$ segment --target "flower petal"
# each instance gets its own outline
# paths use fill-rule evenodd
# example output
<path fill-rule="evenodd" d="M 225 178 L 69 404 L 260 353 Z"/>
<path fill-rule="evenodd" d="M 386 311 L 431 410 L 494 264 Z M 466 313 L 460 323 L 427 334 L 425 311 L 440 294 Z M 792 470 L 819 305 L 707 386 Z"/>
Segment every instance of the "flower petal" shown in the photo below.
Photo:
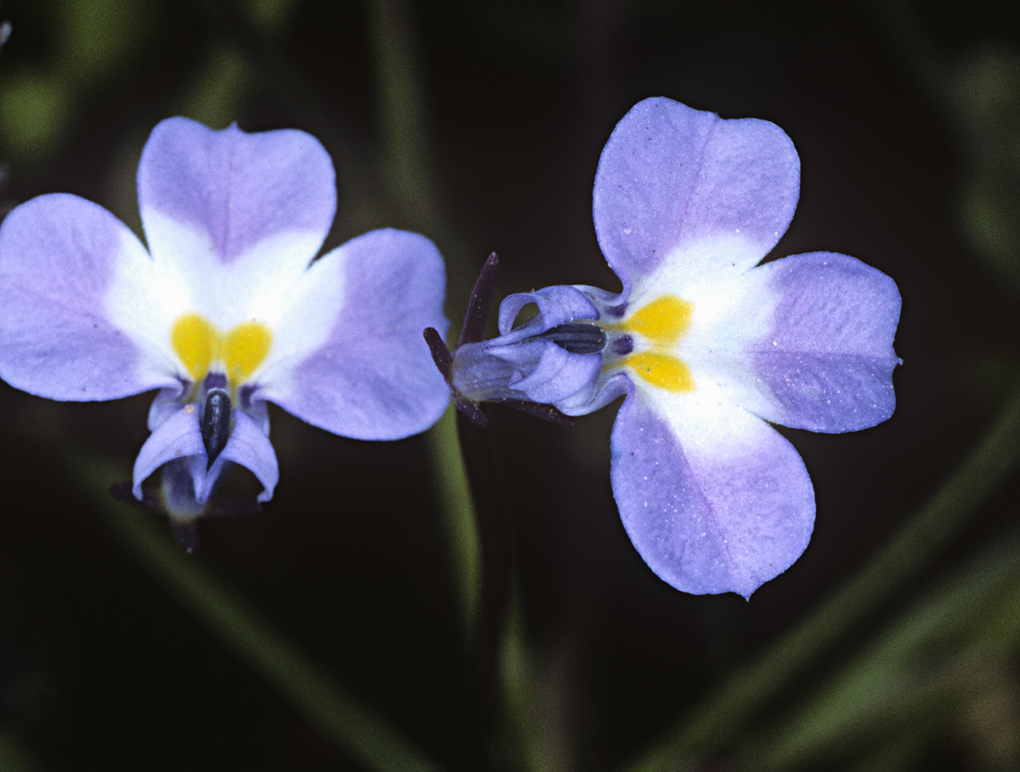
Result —
<path fill-rule="evenodd" d="M 566 285 L 555 285 L 528 293 L 518 293 L 507 296 L 500 305 L 497 325 L 502 336 L 498 339 L 499 345 L 510 344 L 545 331 L 561 324 L 587 319 L 596 320 L 600 317 L 594 302 L 580 289 Z M 538 305 L 538 314 L 527 322 L 514 328 L 514 323 L 521 309 L 532 303 Z"/>
<path fill-rule="evenodd" d="M 278 464 L 273 447 L 256 420 L 241 411 L 234 411 L 231 435 L 226 445 L 211 467 L 207 468 L 207 457 L 201 434 L 198 404 L 179 404 L 177 410 L 171 412 L 172 403 L 165 402 L 159 412 L 163 419 L 144 444 L 135 462 L 133 473 L 133 494 L 140 500 L 142 496 L 142 483 L 160 467 L 176 459 L 187 460 L 184 469 L 190 478 L 193 489 L 188 491 L 188 499 L 193 494 L 193 503 L 200 507 L 206 502 L 226 464 L 230 462 L 238 463 L 253 472 L 265 488 L 258 498 L 261 502 L 269 500 L 278 481 Z"/>
<path fill-rule="evenodd" d="M 322 257 L 307 272 L 321 290 L 321 295 L 310 292 L 294 319 L 313 314 L 324 334 L 317 348 L 267 368 L 257 396 L 276 403 L 302 420 L 342 436 L 370 440 L 399 439 L 425 430 L 440 417 L 449 400 L 449 388 L 435 366 L 421 330 L 431 326 L 443 334 L 449 325 L 442 313 L 445 273 L 441 255 L 431 241 L 415 233 L 386 229 L 366 233 Z M 292 334 L 277 325 L 283 338 Z"/>
<path fill-rule="evenodd" d="M 208 246 L 220 262 L 231 263 L 260 243 L 286 233 L 303 233 L 303 268 L 320 247 L 333 221 L 336 205 L 335 175 L 329 155 L 314 137 L 298 130 L 280 130 L 248 134 L 233 126 L 218 132 L 181 116 L 161 121 L 153 130 L 143 151 L 138 171 L 139 204 L 149 246 L 155 260 L 186 261 L 210 258 L 197 247 Z M 166 231 L 174 225 L 187 227 L 196 233 L 194 247 L 181 255 L 177 238 Z"/>
<path fill-rule="evenodd" d="M 768 288 L 778 297 L 770 331 L 752 347 L 755 370 L 777 399 L 772 410 L 755 410 L 762 418 L 793 427 L 832 433 L 855 431 L 873 426 L 891 417 L 896 405 L 891 373 L 899 362 L 892 345 L 901 307 L 900 295 L 892 278 L 847 255 L 820 252 L 789 257 L 754 269 L 766 279 Z"/>
<path fill-rule="evenodd" d="M 790 566 L 804 550 L 812 533 L 815 508 L 813 489 L 802 460 L 792 446 L 769 425 L 739 408 L 699 394 L 659 399 L 640 390 L 627 398 L 616 420 L 612 435 L 612 487 L 624 525 L 641 557 L 659 577 L 681 591 L 698 594 L 735 592 L 748 598 L 755 589 Z"/>
<path fill-rule="evenodd" d="M 272 445 L 268 437 L 253 418 L 240 411 L 234 411 L 234 425 L 228 442 L 216 463 L 221 459 L 238 463 L 252 472 L 264 487 L 263 492 L 259 494 L 258 500 L 263 502 L 271 499 L 279 477 L 278 462 Z M 205 491 L 206 497 L 212 492 Z"/>
<path fill-rule="evenodd" d="M 534 347 L 538 352 L 537 362 L 531 364 L 531 371 L 522 377 L 511 378 L 509 386 L 520 393 L 522 398 L 536 402 L 557 405 L 562 399 L 582 404 L 590 401 L 595 392 L 602 367 L 602 355 L 597 353 L 584 355 L 571 353 L 550 341 L 536 341 L 520 344 L 516 347 L 490 349 L 490 353 L 501 358 L 505 355 L 513 356 L 519 354 L 519 348 Z"/>
<path fill-rule="evenodd" d="M 142 496 L 142 483 L 161 466 L 174 459 L 201 455 L 201 466 L 206 466 L 206 453 L 202 440 L 199 422 L 199 407 L 194 403 L 180 405 L 178 410 L 173 412 L 165 411 L 163 423 L 155 427 L 141 449 L 134 465 L 133 474 L 133 494 L 140 500 Z"/>
<path fill-rule="evenodd" d="M 603 151 L 596 176 L 594 191 L 594 219 L 599 242 L 611 267 L 623 281 L 626 293 L 635 279 L 657 272 L 668 261 L 673 269 L 694 278 L 724 270 L 743 271 L 753 266 L 771 250 L 791 222 L 799 194 L 799 160 L 790 138 L 771 122 L 754 119 L 724 120 L 713 113 L 698 111 L 666 98 L 654 98 L 637 103 L 617 125 Z"/>
<path fill-rule="evenodd" d="M 109 313 L 105 302 L 109 287 L 124 265 L 144 266 L 151 261 L 138 239 L 116 218 L 100 206 L 66 193 L 40 196 L 12 210 L 0 229 L 0 376 L 14 387 L 48 398 L 62 400 L 101 400 L 114 399 L 175 383 L 170 371 L 155 367 Z"/>

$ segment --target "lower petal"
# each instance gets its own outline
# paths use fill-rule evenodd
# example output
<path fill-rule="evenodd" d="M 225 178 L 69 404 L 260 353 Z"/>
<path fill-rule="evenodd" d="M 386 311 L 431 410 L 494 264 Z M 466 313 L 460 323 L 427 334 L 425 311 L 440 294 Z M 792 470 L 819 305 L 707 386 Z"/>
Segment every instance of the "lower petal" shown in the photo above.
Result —
<path fill-rule="evenodd" d="M 550 341 L 536 341 L 535 345 L 542 352 L 530 373 L 516 381 L 510 379 L 510 388 L 521 393 L 521 398 L 540 403 L 556 404 L 564 400 L 570 400 L 582 403 L 588 402 L 594 394 L 602 367 L 602 355 L 597 353 L 584 355 L 571 353 Z"/>
<path fill-rule="evenodd" d="M 201 465 L 205 466 L 206 454 L 201 435 L 199 419 L 199 408 L 195 403 L 180 404 L 179 409 L 173 412 L 165 409 L 162 413 L 165 419 L 152 432 L 144 444 L 135 462 L 133 472 L 133 492 L 136 498 L 142 499 L 142 483 L 161 466 L 175 459 L 193 456 L 201 456 Z"/>
<path fill-rule="evenodd" d="M 172 514 L 194 516 L 202 511 L 220 476 L 230 462 L 237 463 L 250 470 L 265 488 L 258 498 L 261 502 L 269 500 L 278 481 L 278 464 L 272 445 L 256 419 L 241 411 L 234 410 L 231 435 L 223 450 L 210 467 L 201 435 L 199 406 L 193 403 L 179 405 L 179 409 L 171 412 L 165 405 L 160 412 L 164 421 L 155 427 L 143 446 L 135 462 L 133 473 L 133 494 L 140 500 L 142 496 L 142 483 L 159 468 L 171 462 L 180 460 L 175 466 L 175 475 L 190 478 L 190 486 L 178 481 L 173 487 L 179 502 Z"/>
<path fill-rule="evenodd" d="M 696 395 L 666 398 L 640 391 L 629 396 L 621 408 L 612 433 L 612 487 L 624 525 L 634 545 L 653 572 L 677 589 L 696 594 L 735 592 L 746 597 L 765 582 L 786 570 L 806 548 L 812 531 L 815 511 L 813 488 L 803 463 L 793 446 L 767 424 L 739 407 Z"/>
<path fill-rule="evenodd" d="M 272 444 L 255 419 L 240 411 L 234 411 L 234 425 L 230 438 L 216 463 L 221 459 L 239 464 L 252 472 L 263 486 L 264 490 L 258 497 L 258 501 L 267 501 L 271 499 L 279 477 L 278 463 Z M 211 484 L 209 490 L 205 492 L 206 497 L 211 493 Z"/>

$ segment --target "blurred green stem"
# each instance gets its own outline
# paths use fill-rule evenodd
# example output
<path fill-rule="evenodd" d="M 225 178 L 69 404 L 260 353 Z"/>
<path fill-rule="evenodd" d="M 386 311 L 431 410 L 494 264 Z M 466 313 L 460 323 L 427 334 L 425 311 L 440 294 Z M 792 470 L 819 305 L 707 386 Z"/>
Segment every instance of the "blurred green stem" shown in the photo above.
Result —
<path fill-rule="evenodd" d="M 370 34 L 376 64 L 383 140 L 385 170 L 390 189 L 399 205 L 419 223 L 431 232 L 436 226 L 437 212 L 433 203 L 435 197 L 431 188 L 430 157 L 424 106 L 425 102 L 411 33 L 410 10 L 404 0 L 368 0 Z"/>
<path fill-rule="evenodd" d="M 459 448 L 446 423 L 435 434 L 435 474 L 444 495 L 448 531 L 454 535 L 452 554 L 457 562 L 455 575 L 472 584 L 460 590 L 472 615 L 468 625 L 473 641 L 473 655 L 482 705 L 492 768 L 519 767 L 520 752 L 507 724 L 507 696 L 503 693 L 502 650 L 508 645 L 506 620 L 512 557 L 509 523 L 504 510 L 504 496 L 488 436 L 457 413 Z M 368 0 L 369 26 L 377 73 L 385 168 L 393 198 L 415 226 L 448 243 L 452 241 L 444 225 L 435 188 L 426 116 L 426 102 L 416 55 L 411 4 L 404 0 Z M 452 288 L 466 272 L 451 270 Z M 450 497 L 450 483 L 456 484 L 459 501 Z"/>
<path fill-rule="evenodd" d="M 798 693 L 798 700 L 778 717 L 766 719 L 764 730 L 743 732 L 735 766 L 763 772 L 834 767 L 858 753 L 874 770 L 912 769 L 942 734 L 964 735 L 967 724 L 976 725 L 990 742 L 978 743 L 989 761 L 1001 757 L 987 769 L 1016 769 L 1016 732 L 1009 709 L 985 708 L 976 722 L 974 706 L 983 703 L 1001 705 L 1001 697 L 1015 689 L 1011 663 L 1020 637 L 1020 616 L 1016 612 L 1020 594 L 1019 532 L 1014 528 L 1011 533 L 998 535 L 991 544 L 948 579 L 940 581 L 878 631 L 873 642 L 839 664 L 828 677 L 815 679 Z"/>
<path fill-rule="evenodd" d="M 397 204 L 413 221 L 433 231 L 442 231 L 433 188 L 423 94 L 413 38 L 411 8 L 404 0 L 368 0 L 367 8 L 379 90 L 379 107 L 383 132 L 383 160 L 391 192 Z M 479 633 L 477 615 L 487 603 L 479 594 L 488 592 L 482 575 L 487 569 L 481 553 L 485 546 L 478 532 L 479 523 L 461 447 L 453 416 L 449 414 L 433 432 L 433 466 L 451 539 L 451 554 L 455 562 L 454 573 L 460 583 L 462 606 L 469 615 L 465 626 L 473 636 Z"/>
<path fill-rule="evenodd" d="M 654 772 L 680 769 L 702 757 L 721 753 L 732 745 L 750 718 L 826 651 L 893 595 L 902 592 L 903 584 L 925 566 L 1013 468 L 1020 453 L 1020 391 L 1011 398 L 990 431 L 958 469 L 936 493 L 855 577 L 842 586 L 824 605 L 755 660 L 735 670 L 729 679 L 668 733 L 666 738 L 627 767 L 628 772 Z"/>
<path fill-rule="evenodd" d="M 173 541 L 164 525 L 158 524 L 135 507 L 115 501 L 105 489 L 95 485 L 95 480 L 108 477 L 99 470 L 89 468 L 84 487 L 113 530 L 177 600 L 268 681 L 306 717 L 313 727 L 370 768 L 384 772 L 403 772 L 407 770 L 438 772 L 441 768 L 432 763 L 387 725 L 385 721 L 354 699 L 320 669 L 296 646 L 251 608 L 221 585 L 193 556 L 189 556 Z"/>
<path fill-rule="evenodd" d="M 479 540 L 469 484 L 457 432 L 457 411 L 451 407 L 429 433 L 431 455 L 435 485 L 438 490 L 440 507 L 445 515 L 449 547 L 454 563 L 454 572 L 460 599 L 465 635 L 468 640 L 473 636 L 478 611 L 481 577 Z"/>

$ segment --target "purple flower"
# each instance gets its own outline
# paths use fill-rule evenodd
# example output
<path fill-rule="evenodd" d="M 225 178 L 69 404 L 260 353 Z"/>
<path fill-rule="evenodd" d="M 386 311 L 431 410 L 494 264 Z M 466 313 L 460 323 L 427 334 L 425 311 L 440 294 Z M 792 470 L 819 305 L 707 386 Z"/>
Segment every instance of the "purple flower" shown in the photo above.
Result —
<path fill-rule="evenodd" d="M 247 134 L 234 126 L 218 132 L 179 116 L 157 124 L 145 146 L 137 174 L 140 210 L 148 247 L 105 209 L 71 194 L 43 195 L 12 210 L 0 228 L 0 377 L 23 391 L 56 400 L 110 400 L 159 388 L 149 416 L 150 435 L 133 466 L 133 493 L 140 498 L 144 479 L 163 467 L 163 500 L 171 516 L 186 522 L 202 513 L 225 466 L 234 462 L 251 470 L 265 488 L 258 500 L 269 500 L 279 477 L 276 457 L 268 438 L 267 400 L 314 425 L 345 437 L 388 441 L 426 430 L 442 413 L 450 396 L 419 335 L 423 324 L 443 328 L 444 263 L 433 243 L 418 234 L 380 229 L 354 239 L 313 261 L 329 230 L 336 208 L 335 174 L 328 154 L 316 139 L 296 129 Z"/>
<path fill-rule="evenodd" d="M 756 119 L 726 120 L 661 97 L 640 102 L 619 123 L 602 153 L 594 189 L 594 220 L 600 246 L 624 286 L 620 295 L 585 286 L 557 286 L 505 298 L 499 313 L 500 338 L 457 348 L 450 371 L 451 385 L 469 400 L 548 402 L 567 415 L 584 415 L 625 394 L 612 434 L 612 488 L 627 532 L 648 566 L 670 585 L 690 593 L 735 592 L 747 597 L 760 585 L 787 569 L 807 547 L 815 515 L 813 487 L 798 452 L 769 423 L 836 434 L 874 426 L 891 416 L 895 402 L 891 375 L 899 360 L 891 347 L 900 312 L 900 296 L 892 279 L 849 256 L 824 252 L 797 255 L 755 267 L 780 239 L 792 219 L 799 192 L 799 159 L 789 138 L 774 124 Z M 538 314 L 514 329 L 517 313 L 527 304 L 537 304 Z"/>

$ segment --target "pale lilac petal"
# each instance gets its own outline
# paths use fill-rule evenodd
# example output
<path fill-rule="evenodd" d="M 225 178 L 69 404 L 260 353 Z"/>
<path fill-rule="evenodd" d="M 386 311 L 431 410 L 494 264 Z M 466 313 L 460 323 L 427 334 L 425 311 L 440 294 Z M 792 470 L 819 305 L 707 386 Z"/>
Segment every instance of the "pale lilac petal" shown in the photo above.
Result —
<path fill-rule="evenodd" d="M 625 294 L 638 279 L 656 273 L 667 259 L 678 261 L 672 268 L 693 275 L 735 268 L 738 272 L 753 266 L 771 250 L 790 224 L 799 194 L 799 160 L 791 141 L 782 130 L 770 122 L 754 119 L 724 120 L 713 113 L 698 111 L 668 99 L 654 98 L 637 103 L 617 125 L 603 151 L 596 176 L 593 199 L 595 227 L 605 257 L 624 284 Z"/>
<path fill-rule="evenodd" d="M 486 343 L 475 342 L 461 345 L 454 351 L 451 366 L 451 387 L 472 402 L 519 400 L 522 395 L 510 388 L 509 383 L 522 367 L 533 367 L 535 359 L 534 347 L 521 343 L 505 347 L 491 347 Z"/>
<path fill-rule="evenodd" d="M 162 423 L 155 428 L 144 444 L 135 462 L 133 472 L 133 492 L 136 498 L 142 499 L 142 483 L 161 466 L 174 459 L 200 455 L 202 467 L 206 465 L 206 452 L 202 441 L 199 422 L 199 407 L 194 404 L 181 404 L 178 410 L 166 415 Z"/>
<path fill-rule="evenodd" d="M 150 407 L 147 419 L 147 425 L 150 432 L 154 431 L 168 419 L 182 409 L 181 398 L 185 385 L 180 383 L 175 387 L 161 389 L 154 399 Z"/>
<path fill-rule="evenodd" d="M 144 444 L 135 462 L 133 474 L 133 494 L 141 500 L 143 482 L 160 467 L 176 459 L 186 460 L 187 472 L 192 482 L 195 503 L 202 504 L 207 500 L 226 464 L 230 462 L 238 463 L 253 472 L 265 489 L 258 497 L 261 502 L 270 499 L 278 479 L 278 463 L 270 441 L 255 419 L 240 411 L 234 411 L 231 435 L 224 449 L 209 468 L 200 428 L 199 406 L 193 403 L 177 405 L 177 410 L 171 412 L 172 403 L 166 401 L 163 409 L 159 411 L 163 419 Z"/>
<path fill-rule="evenodd" d="M 511 378 L 509 387 L 520 392 L 522 398 L 541 403 L 556 404 L 562 400 L 574 398 L 578 401 L 588 402 L 594 394 L 602 366 L 602 354 L 574 354 L 549 341 L 535 341 L 541 353 L 532 370 L 523 377 Z M 496 351 L 492 351 L 497 356 L 501 355 Z"/>
<path fill-rule="evenodd" d="M 732 405 L 720 405 L 717 400 L 689 397 L 659 400 L 641 391 L 626 398 L 612 432 L 612 487 L 625 528 L 642 558 L 659 577 L 681 591 L 697 594 L 735 592 L 747 598 L 760 585 L 787 569 L 805 549 L 812 531 L 815 510 L 813 490 L 803 462 L 792 446 L 765 422 Z"/>
<path fill-rule="evenodd" d="M 137 238 L 116 218 L 100 206 L 66 193 L 40 196 L 12 210 L 0 230 L 0 377 L 18 389 L 56 400 L 101 400 L 116 399 L 173 383 L 172 374 L 149 366 L 142 350 L 110 319 L 105 303 L 107 291 L 119 265 L 144 265 L 150 260 Z"/>
<path fill-rule="evenodd" d="M 498 327 L 501 334 L 500 345 L 510 344 L 545 331 L 561 324 L 582 320 L 598 320 L 599 313 L 594 303 L 584 292 L 572 286 L 558 285 L 527 293 L 518 293 L 507 296 L 501 303 L 498 318 Z M 521 309 L 530 304 L 535 304 L 538 308 L 538 314 L 526 323 L 514 329 L 513 325 Z"/>
<path fill-rule="evenodd" d="M 153 130 L 144 148 L 138 171 L 139 202 L 147 237 L 156 258 L 165 219 L 193 227 L 206 235 L 216 256 L 227 264 L 262 241 L 296 230 L 314 235 L 305 258 L 309 260 L 320 247 L 332 223 L 336 205 L 335 176 L 330 156 L 315 138 L 303 132 L 289 129 L 248 134 L 233 126 L 218 132 L 181 116 L 161 121 Z"/>
<path fill-rule="evenodd" d="M 778 399 L 772 411 L 756 411 L 768 420 L 788 426 L 830 433 L 855 431 L 873 426 L 891 417 L 896 405 L 891 373 L 899 362 L 892 345 L 902 303 L 894 280 L 846 254 L 813 253 L 789 257 L 757 268 L 767 276 L 767 287 L 779 297 L 770 332 L 753 347 L 754 370 Z"/>
<path fill-rule="evenodd" d="M 582 289 L 571 286 L 553 286 L 532 292 L 509 295 L 501 304 L 499 314 L 500 337 L 483 343 L 467 344 L 455 350 L 452 366 L 452 386 L 469 400 L 482 401 L 526 400 L 558 406 L 563 403 L 578 409 L 592 400 L 598 387 L 603 361 L 601 353 L 573 353 L 552 340 L 535 337 L 561 325 L 600 319 L 600 312 L 595 302 Z M 518 313 L 529 304 L 537 305 L 538 314 L 514 328 Z"/>
<path fill-rule="evenodd" d="M 451 374 L 451 384 L 456 391 L 472 401 L 529 401 L 551 404 L 569 415 L 582 415 L 600 408 L 623 391 L 608 392 L 602 400 L 602 356 L 598 354 L 574 354 L 548 340 L 527 340 L 508 345 L 489 345 L 510 335 L 489 342 L 465 344 L 454 352 Z"/>
<path fill-rule="evenodd" d="M 265 502 L 272 498 L 273 492 L 279 478 L 278 462 L 270 440 L 253 418 L 242 412 L 234 411 L 234 426 L 228 441 L 216 463 L 231 461 L 243 466 L 252 472 L 265 488 L 259 495 L 257 500 Z M 206 498 L 212 490 L 210 485 L 210 490 L 205 491 Z"/>
<path fill-rule="evenodd" d="M 443 334 L 449 324 L 442 312 L 446 273 L 441 256 L 431 240 L 414 233 L 387 229 L 366 233 L 324 256 L 320 261 L 339 261 L 344 298 L 326 342 L 290 370 L 287 378 L 275 378 L 259 391 L 259 397 L 276 403 L 302 420 L 342 436 L 370 440 L 395 440 L 423 431 L 439 419 L 449 400 L 449 388 L 435 366 L 422 335 L 423 328 L 433 327 Z"/>
<path fill-rule="evenodd" d="M 633 389 L 631 381 L 625 373 L 618 371 L 607 377 L 604 372 L 597 383 L 595 394 L 588 397 L 584 391 L 580 391 L 574 396 L 557 402 L 556 407 L 564 414 L 570 416 L 586 415 L 602 408 L 618 398 L 629 394 Z"/>
<path fill-rule="evenodd" d="M 162 502 L 173 523 L 179 524 L 184 521 L 189 521 L 204 514 L 207 508 L 206 499 L 198 500 L 197 491 L 214 470 L 218 475 L 223 466 L 222 461 L 211 470 L 207 470 L 205 453 L 201 454 L 181 457 L 170 460 L 160 468 L 160 489 Z M 190 534 L 187 543 L 195 545 L 194 534 Z"/>

